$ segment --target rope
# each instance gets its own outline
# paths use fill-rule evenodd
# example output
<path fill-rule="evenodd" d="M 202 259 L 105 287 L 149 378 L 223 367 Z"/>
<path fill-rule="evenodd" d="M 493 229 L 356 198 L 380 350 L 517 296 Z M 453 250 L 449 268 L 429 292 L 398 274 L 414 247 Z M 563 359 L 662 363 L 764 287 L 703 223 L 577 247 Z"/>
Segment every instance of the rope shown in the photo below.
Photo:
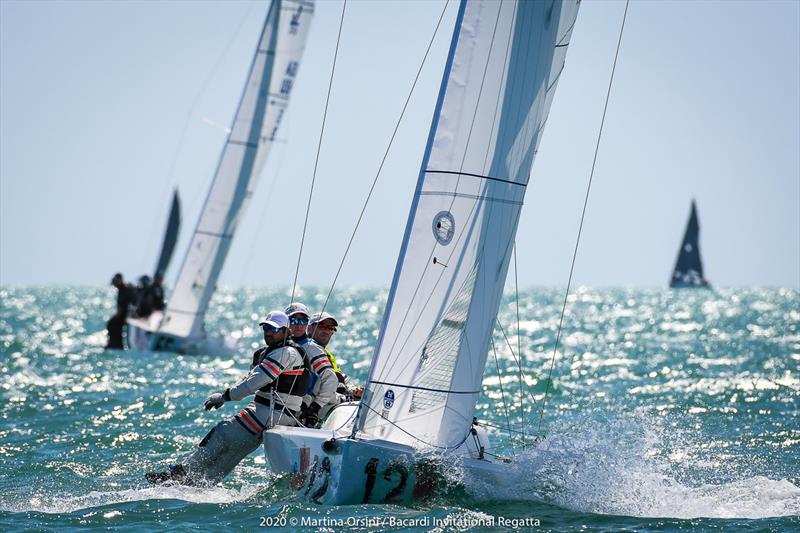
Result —
<path fill-rule="evenodd" d="M 520 330 L 519 307 L 518 279 L 517 268 L 516 243 L 514 240 L 513 247 L 514 271 L 515 293 L 516 320 L 517 322 L 517 352 L 519 355 L 518 370 L 519 368 L 519 382 L 520 404 L 520 416 L 522 433 L 525 434 L 525 422 L 524 405 L 522 401 L 524 396 L 522 386 L 524 376 L 521 364 L 522 355 L 521 348 Z M 523 451 L 525 448 L 523 439 L 523 441 Z"/>
<path fill-rule="evenodd" d="M 303 250 L 313 194 L 319 159 L 326 121 L 335 69 L 337 59 L 346 7 L 347 0 L 344 0 L 337 38 L 333 62 L 330 76 L 321 128 L 319 137 L 311 183 L 307 204 L 301 241 L 291 295 L 290 304 L 294 302 L 294 299 Z"/>
<path fill-rule="evenodd" d="M 492 336 L 491 341 L 492 351 L 493 353 L 498 376 L 500 386 L 503 409 L 507 424 L 507 428 L 510 432 L 510 421 L 508 413 L 508 409 L 505 397 L 499 365 L 493 337 Z M 512 455 L 515 455 L 513 440 L 509 439 L 510 444 L 512 449 Z M 523 428 L 523 435 L 524 433 L 524 426 Z"/>
<path fill-rule="evenodd" d="M 449 0 L 447 0 L 438 21 L 421 63 L 418 70 L 389 141 L 378 169 L 363 205 L 355 226 L 352 232 L 345 251 L 340 262 L 335 276 L 320 312 L 324 312 L 329 301 L 347 257 L 357 231 L 360 225 L 371 197 L 379 179 L 385 162 L 409 103 L 427 58 L 444 16 Z"/>
<path fill-rule="evenodd" d="M 228 54 L 229 49 L 240 34 L 245 22 L 251 18 L 251 12 L 256 4 L 252 4 L 240 21 L 236 30 L 213 65 L 191 102 L 186 113 L 176 148 L 171 160 L 167 179 L 159 197 L 157 213 L 162 213 L 169 197 L 166 191 L 176 188 L 177 182 L 175 174 L 178 158 L 183 150 L 185 139 L 194 111 L 201 96 L 205 92 L 208 85 L 218 70 L 223 60 Z M 151 250 L 159 228 L 159 217 L 153 217 L 146 250 Z M 146 271 L 145 260 L 148 254 L 143 254 L 141 271 Z M 203 190 L 197 186 L 198 191 Z M 196 203 L 197 197 L 193 201 Z"/>
<path fill-rule="evenodd" d="M 360 404 L 376 414 L 390 424 L 412 438 L 423 444 L 432 448 L 448 451 L 449 450 L 454 450 L 463 445 L 472 433 L 472 428 L 468 431 L 464 438 L 457 444 L 453 446 L 440 446 L 432 444 L 407 431 L 394 422 L 385 417 L 379 412 L 366 403 L 360 402 Z"/>
<path fill-rule="evenodd" d="M 587 186 L 581 218 L 573 254 L 570 271 L 563 303 L 558 326 L 556 339 L 548 375 L 548 380 L 541 408 L 538 426 L 537 433 L 541 433 L 541 427 L 548 394 L 552 380 L 551 381 L 555 358 L 560 339 L 564 315 L 574 271 L 575 263 L 586 212 L 602 134 L 617 62 L 629 3 L 629 0 L 626 0 L 625 8 L 614 59 L 602 116 L 596 144 L 592 166 Z"/>

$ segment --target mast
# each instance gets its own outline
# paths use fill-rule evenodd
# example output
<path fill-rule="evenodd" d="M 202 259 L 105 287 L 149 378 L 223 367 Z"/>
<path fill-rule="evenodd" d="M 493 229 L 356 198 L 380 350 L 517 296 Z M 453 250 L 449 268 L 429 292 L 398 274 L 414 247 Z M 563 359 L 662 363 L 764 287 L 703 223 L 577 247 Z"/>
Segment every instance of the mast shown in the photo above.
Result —
<path fill-rule="evenodd" d="M 313 0 L 273 0 L 270 5 L 241 99 L 219 161 L 216 173 L 193 234 L 159 331 L 177 337 L 201 338 L 205 336 L 204 317 L 221 272 L 238 223 L 246 208 L 286 110 L 301 58 L 314 6 Z"/>
<path fill-rule="evenodd" d="M 475 404 L 479 396 L 489 343 L 505 280 L 521 208 L 535 154 L 560 74 L 578 7 L 577 1 L 535 2 L 462 0 L 413 202 L 355 431 L 392 441 L 448 448 L 460 445 L 470 430 Z"/>

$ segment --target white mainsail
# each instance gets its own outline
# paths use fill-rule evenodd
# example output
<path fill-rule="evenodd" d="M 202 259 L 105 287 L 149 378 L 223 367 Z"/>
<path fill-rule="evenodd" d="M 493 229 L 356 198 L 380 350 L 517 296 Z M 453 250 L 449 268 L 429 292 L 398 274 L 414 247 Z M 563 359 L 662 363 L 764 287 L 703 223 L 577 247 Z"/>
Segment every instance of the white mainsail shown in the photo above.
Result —
<path fill-rule="evenodd" d="M 449 448 L 457 447 L 467 437 L 480 391 L 490 338 L 503 290 L 512 247 L 530 171 L 560 73 L 577 14 L 579 0 L 549 1 L 472 1 L 462 0 L 436 109 L 382 325 L 356 430 L 382 439 L 414 445 L 422 443 Z"/>
<path fill-rule="evenodd" d="M 202 338 L 205 334 L 203 320 L 233 238 L 237 224 L 253 191 L 286 110 L 303 51 L 314 8 L 313 0 L 273 0 L 270 6 L 248 76 L 247 81 L 212 183 L 166 310 L 159 332 L 178 337 Z"/>

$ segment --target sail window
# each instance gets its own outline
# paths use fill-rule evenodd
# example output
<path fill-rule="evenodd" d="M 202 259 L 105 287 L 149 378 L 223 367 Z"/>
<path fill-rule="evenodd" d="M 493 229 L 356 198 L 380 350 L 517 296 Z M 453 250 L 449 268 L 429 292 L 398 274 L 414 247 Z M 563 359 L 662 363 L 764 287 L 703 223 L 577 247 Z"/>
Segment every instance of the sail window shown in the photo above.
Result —
<path fill-rule="evenodd" d="M 434 236 L 439 244 L 446 245 L 450 243 L 453 237 L 455 230 L 455 224 L 453 216 L 449 211 L 440 211 L 434 218 L 433 225 L 432 225 Z"/>

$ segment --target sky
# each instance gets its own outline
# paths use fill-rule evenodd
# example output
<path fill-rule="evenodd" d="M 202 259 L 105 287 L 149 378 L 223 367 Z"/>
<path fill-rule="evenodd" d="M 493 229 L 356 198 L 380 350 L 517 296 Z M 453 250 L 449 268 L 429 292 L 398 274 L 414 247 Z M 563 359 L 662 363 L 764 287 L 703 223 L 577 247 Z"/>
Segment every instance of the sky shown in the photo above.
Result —
<path fill-rule="evenodd" d="M 154 270 L 173 186 L 179 188 L 183 203 L 183 230 L 167 279 L 169 285 L 176 275 L 232 119 L 267 8 L 264 1 L 62 2 L 0 0 L 0 285 L 103 285 L 118 270 L 131 279 Z M 669 281 L 693 198 L 697 201 L 705 274 L 713 285 L 723 287 L 800 287 L 800 1 L 745 2 L 632 1 L 628 12 L 575 269 L 573 285 L 665 287 Z M 389 287 L 416 182 L 457 8 L 440 0 L 403 2 L 352 0 L 347 3 L 299 275 L 300 285 L 330 286 L 442 9 L 444 18 L 337 285 Z M 518 279 L 521 286 L 566 286 L 625 3 L 583 0 L 533 172 L 517 236 Z M 233 244 L 219 283 L 230 286 L 287 286 L 294 277 L 343 3 L 319 0 L 288 115 Z"/>

